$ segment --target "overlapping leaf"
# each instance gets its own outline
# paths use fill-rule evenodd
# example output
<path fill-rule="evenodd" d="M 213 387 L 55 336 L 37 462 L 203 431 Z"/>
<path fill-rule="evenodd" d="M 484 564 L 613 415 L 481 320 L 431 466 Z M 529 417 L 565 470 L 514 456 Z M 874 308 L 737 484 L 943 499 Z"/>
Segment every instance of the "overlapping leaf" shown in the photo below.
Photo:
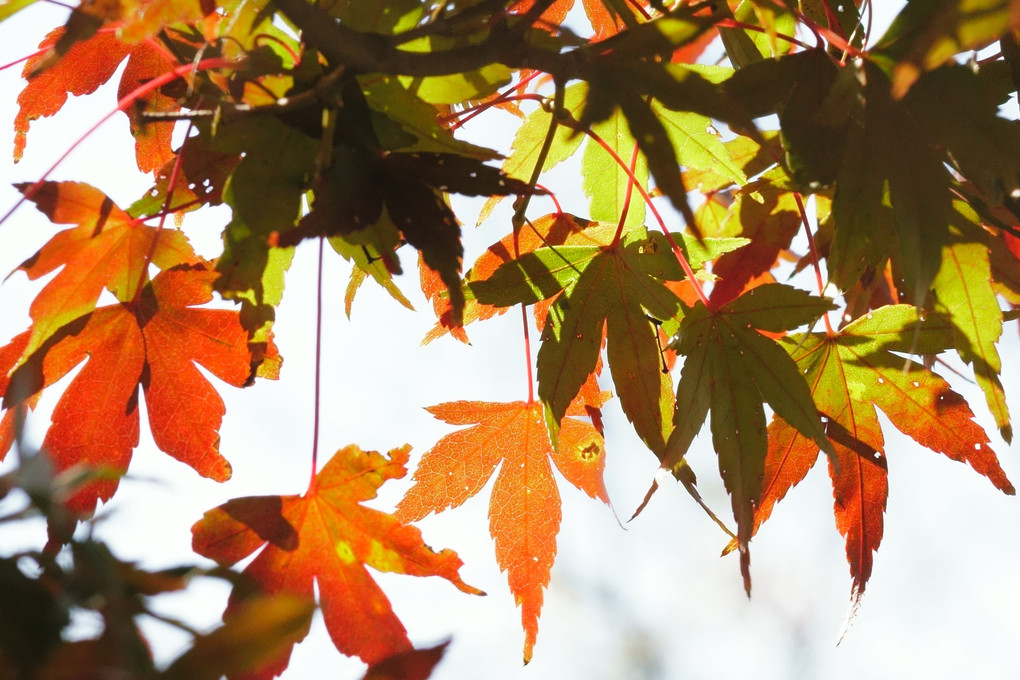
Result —
<path fill-rule="evenodd" d="M 501 266 L 515 258 L 545 246 L 554 247 L 566 244 L 575 245 L 593 245 L 608 240 L 612 233 L 612 225 L 581 219 L 566 213 L 553 213 L 528 222 L 516 237 L 512 232 L 492 245 L 478 257 L 464 277 L 468 288 L 462 321 L 463 325 L 479 320 L 484 320 L 505 312 L 510 306 L 497 306 L 480 302 L 471 291 L 472 283 L 489 278 Z M 422 291 L 432 300 L 438 322 L 422 342 L 425 344 L 448 332 L 463 342 L 468 342 L 465 329 L 453 325 L 450 301 L 448 297 L 441 294 L 444 289 L 437 274 L 426 268 L 421 269 Z"/>
<path fill-rule="evenodd" d="M 480 302 L 505 307 L 520 303 L 529 304 L 563 293 L 553 304 L 543 334 L 538 359 L 539 395 L 545 407 L 547 424 L 554 436 L 560 420 L 595 366 L 602 347 L 604 332 L 607 339 L 608 362 L 622 407 L 643 440 L 657 456 L 663 453 L 672 413 L 671 379 L 662 372 L 657 325 L 662 323 L 671 334 L 683 312 L 680 300 L 665 282 L 682 280 L 684 275 L 663 234 L 638 228 L 627 231 L 622 240 L 605 245 L 565 246 L 539 249 L 504 264 L 487 279 L 470 284 L 472 293 Z M 693 266 L 699 266 L 714 255 L 744 243 L 739 239 L 707 241 L 707 248 L 696 251 L 693 242 L 687 242 Z"/>
<path fill-rule="evenodd" d="M 664 65 L 651 58 L 657 53 L 668 53 L 701 35 L 709 24 L 704 18 L 691 15 L 683 18 L 667 17 L 649 22 L 605 42 L 613 44 L 613 49 L 593 58 L 585 76 L 590 84 L 589 95 L 579 121 L 580 130 L 607 119 L 618 109 L 626 119 L 629 130 L 647 161 L 648 168 L 659 189 L 685 217 L 692 228 L 696 228 L 688 203 L 675 148 L 662 121 L 650 105 L 653 99 L 670 111 L 688 111 L 740 125 L 743 129 L 754 129 L 753 123 L 742 108 L 719 87 L 683 64 Z"/>
<path fill-rule="evenodd" d="M 852 125 L 846 141 L 846 155 L 839 169 L 833 207 L 836 235 L 829 265 L 834 279 L 847 288 L 859 274 L 860 260 L 852 259 L 870 243 L 888 237 L 880 234 L 883 222 L 880 216 L 889 209 L 899 247 L 899 259 L 907 285 L 906 292 L 919 302 L 923 299 L 940 266 L 942 246 L 947 242 L 951 212 L 949 188 L 950 178 L 941 161 L 929 147 L 908 112 L 890 98 L 888 82 L 878 68 L 866 67 L 862 72 L 865 82 L 862 90 L 866 103 L 861 120 Z M 854 272 L 847 277 L 841 272 Z"/>
<path fill-rule="evenodd" d="M 50 51 L 66 33 L 64 28 L 53 30 L 40 44 L 40 53 L 26 61 L 24 75 L 32 78 L 18 97 L 20 109 L 15 119 L 14 160 L 21 160 L 27 141 L 27 134 L 32 120 L 56 114 L 63 106 L 69 94 L 78 96 L 92 93 L 111 78 L 119 65 L 125 58 L 130 57 L 119 86 L 118 97 L 122 98 L 150 79 L 170 70 L 175 64 L 168 57 L 169 52 L 158 49 L 147 43 L 130 44 L 124 40 L 124 32 L 107 26 L 87 39 L 75 42 L 55 64 L 37 73 L 46 61 L 54 58 Z M 156 170 L 171 158 L 170 139 L 173 123 L 157 122 L 143 125 L 135 111 L 177 111 L 180 107 L 173 99 L 156 91 L 139 102 L 139 106 L 125 110 L 131 121 L 131 129 L 136 139 L 136 159 L 139 169 L 145 172 Z"/>
<path fill-rule="evenodd" d="M 225 675 L 234 676 L 258 670 L 262 665 L 273 660 L 291 637 L 309 627 L 315 608 L 310 598 L 288 595 L 275 594 L 271 596 L 253 597 L 244 603 L 224 625 L 196 639 L 190 649 L 172 662 L 163 675 L 163 680 L 218 680 Z"/>
<path fill-rule="evenodd" d="M 409 521 L 462 504 L 480 491 L 500 465 L 490 501 L 490 532 L 494 540 L 498 565 L 507 572 L 510 589 L 520 610 L 525 633 L 524 662 L 530 661 L 538 630 L 538 621 L 556 552 L 556 538 L 561 518 L 560 499 L 550 460 L 569 482 L 591 497 L 609 503 L 602 476 L 605 463 L 604 440 L 591 424 L 568 416 L 561 423 L 559 448 L 552 448 L 544 422 L 542 405 L 536 402 L 497 403 L 464 401 L 442 404 L 428 409 L 433 415 L 450 424 L 471 426 L 445 436 L 425 454 L 414 475 L 415 484 L 398 506 L 397 517 Z M 571 416 L 587 415 L 583 406 L 575 406 L 567 413 Z"/>
<path fill-rule="evenodd" d="M 748 544 L 753 534 L 754 511 L 760 499 L 767 446 L 764 402 L 825 451 L 832 454 L 807 386 L 796 366 L 779 345 L 759 332 L 781 332 L 811 322 L 835 306 L 829 301 L 783 285 L 769 284 L 751 290 L 716 311 L 710 311 L 700 302 L 684 318 L 673 346 L 686 357 L 677 390 L 674 427 L 666 446 L 663 465 L 679 473 L 684 456 L 711 410 L 712 441 L 719 458 L 720 472 L 732 502 L 745 590 L 750 593 L 749 555 Z"/>
<path fill-rule="evenodd" d="M 955 347 L 964 361 L 973 366 L 975 379 L 985 395 L 986 402 L 1002 437 L 1009 443 L 1012 438 L 1012 429 L 1003 386 L 1000 380 L 1001 362 L 996 346 L 1002 331 L 1003 314 L 992 286 L 992 274 L 989 250 L 984 241 L 984 233 L 974 224 L 968 223 L 963 213 L 971 213 L 967 207 L 961 205 L 957 214 L 962 220 L 963 233 L 954 228 L 950 243 L 943 248 L 942 265 L 933 282 L 935 309 L 952 323 Z"/>
<path fill-rule="evenodd" d="M 508 175 L 525 181 L 529 180 L 537 164 L 553 119 L 552 112 L 543 107 L 538 108 L 529 115 L 517 130 L 511 145 L 511 151 L 501 166 L 503 172 Z M 545 156 L 541 171 L 547 171 L 575 153 L 584 139 L 566 126 L 557 125 L 552 141 Z M 573 114 L 579 110 L 587 95 L 588 85 L 582 82 L 573 84 L 565 88 L 563 96 L 564 110 Z M 486 203 L 480 216 L 480 221 L 485 218 L 503 197 L 497 195 L 490 198 Z"/>
<path fill-rule="evenodd" d="M 801 226 L 801 219 L 794 195 L 766 182 L 754 182 L 739 194 L 728 209 L 725 221 L 715 230 L 703 229 L 707 233 L 750 239 L 748 245 L 733 252 L 723 254 L 713 265 L 712 272 L 719 279 L 713 287 L 710 298 L 713 304 L 719 306 L 737 297 L 745 290 L 762 284 L 776 282 L 771 272 L 781 253 L 788 249 L 793 238 Z"/>
<path fill-rule="evenodd" d="M 726 83 L 726 92 L 743 103 L 751 116 L 779 112 L 787 164 L 793 177 L 814 190 L 835 180 L 836 188 L 833 205 L 834 235 L 828 263 L 831 280 L 844 289 L 851 288 L 868 267 L 883 265 L 893 244 L 898 244 L 898 263 L 907 282 L 906 290 L 920 305 L 939 267 L 942 246 L 947 242 L 950 219 L 950 176 L 907 105 L 893 100 L 887 75 L 874 64 L 850 65 L 838 70 L 824 52 L 816 50 L 752 65 L 740 71 Z"/>
<path fill-rule="evenodd" d="M 940 316 L 925 320 L 913 306 L 886 306 L 850 324 L 837 334 L 814 333 L 791 336 L 780 341 L 808 382 L 817 408 L 826 417 L 825 434 L 835 454 L 828 468 L 833 485 L 836 526 L 845 539 L 852 580 L 852 600 L 858 602 L 872 573 L 873 559 L 882 539 L 888 484 L 888 467 L 882 430 L 875 407 L 881 409 L 897 429 L 924 446 L 957 461 L 966 462 L 1004 492 L 1013 495 L 1014 489 L 1002 470 L 983 430 L 973 419 L 971 408 L 940 376 L 897 353 L 936 353 L 953 346 L 953 330 Z M 819 445 L 777 416 L 769 428 L 769 446 L 764 468 L 763 492 L 753 520 L 755 529 L 769 517 L 775 504 L 806 475 L 817 459 Z"/>
<path fill-rule="evenodd" d="M 62 327 L 11 373 L 32 332 L 22 333 L 0 352 L 5 361 L 0 368 L 0 390 L 4 395 L 3 407 L 10 410 L 34 405 L 39 393 L 85 362 L 57 403 L 42 446 L 60 470 L 76 464 L 105 467 L 119 475 L 125 472 L 139 437 L 139 386 L 143 389 L 152 435 L 158 448 L 210 478 L 223 482 L 231 476 L 230 464 L 219 454 L 219 428 L 225 408 L 216 390 L 198 370 L 195 361 L 227 383 L 240 387 L 250 383 L 255 370 L 247 336 L 234 311 L 194 308 L 211 300 L 215 273 L 200 266 L 172 268 L 162 273 L 143 289 L 139 299 L 100 308 Z M 109 478 L 86 485 L 68 503 L 73 510 L 89 514 L 100 500 L 111 498 L 119 483 Z"/>
<path fill-rule="evenodd" d="M 443 191 L 484 196 L 534 193 L 528 185 L 472 158 L 449 153 L 393 152 L 384 151 L 376 153 L 339 144 L 334 151 L 334 159 L 322 191 L 313 206 L 297 227 L 281 236 L 280 244 L 293 245 L 303 238 L 320 235 L 344 235 L 371 227 L 380 221 L 384 210 L 406 241 L 421 252 L 425 264 L 437 272 L 449 292 L 454 326 L 460 322 L 464 302 L 460 279 L 463 251 L 458 220 L 444 198 Z"/>
<path fill-rule="evenodd" d="M 1018 3 L 1013 0 L 932 0 L 928 2 L 909 2 L 876 45 L 874 50 L 876 58 L 891 65 L 894 92 L 898 98 L 904 95 L 924 71 L 931 70 L 950 60 L 960 52 L 979 49 L 996 40 L 1004 34 L 1019 27 Z"/>
<path fill-rule="evenodd" d="M 1007 101 L 1007 88 L 993 87 L 994 63 L 977 70 L 966 66 L 953 64 L 944 66 L 921 76 L 902 102 L 932 147 L 945 149 L 948 161 L 957 172 L 971 182 L 990 205 L 1012 205 L 1016 199 L 1013 195 L 1020 181 L 1020 133 L 1014 123 L 1001 115 L 999 107 Z M 931 106 L 931 101 L 939 101 L 939 106 Z"/>
<path fill-rule="evenodd" d="M 183 233 L 175 230 L 162 230 L 142 224 L 120 209 L 102 192 L 86 184 L 71 182 L 46 182 L 36 189 L 33 185 L 23 184 L 17 186 L 53 223 L 78 225 L 56 235 L 34 255 L 18 267 L 34 280 L 59 269 L 58 273 L 33 300 L 30 311 L 33 322 L 30 339 L 23 351 L 26 359 L 62 327 L 93 310 L 101 293 L 106 288 L 124 303 L 135 299 L 139 288 L 148 282 L 148 264 L 154 264 L 164 270 L 177 265 L 197 263 L 197 258 Z"/>
<path fill-rule="evenodd" d="M 393 516 L 361 505 L 376 496 L 377 490 L 386 480 L 404 477 L 410 446 L 392 449 L 387 456 L 350 445 L 338 451 L 318 473 L 303 496 L 259 496 L 234 499 L 206 513 L 192 528 L 195 551 L 224 565 L 232 565 L 258 551 L 255 560 L 244 570 L 258 593 L 296 595 L 311 599 L 317 583 L 319 601 L 330 637 L 341 653 L 358 656 L 369 663 L 412 649 L 406 631 L 366 567 L 380 571 L 421 576 L 442 576 L 466 593 L 481 594 L 458 577 L 461 562 L 453 550 L 433 551 L 424 545 L 420 532 Z M 287 666 L 293 646 L 307 635 L 307 626 L 291 637 L 283 652 L 255 673 L 229 677 L 270 678 L 280 674 Z M 224 618 L 228 621 L 250 595 L 243 589 L 234 588 Z"/>

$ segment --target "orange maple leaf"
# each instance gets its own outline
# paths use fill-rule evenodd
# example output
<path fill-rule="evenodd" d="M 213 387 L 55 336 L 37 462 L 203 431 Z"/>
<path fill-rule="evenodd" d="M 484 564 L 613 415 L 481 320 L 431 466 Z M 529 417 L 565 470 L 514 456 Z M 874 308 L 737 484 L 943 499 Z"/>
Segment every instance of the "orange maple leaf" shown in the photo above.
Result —
<path fill-rule="evenodd" d="M 502 462 L 490 500 L 490 533 L 494 538 L 497 561 L 502 571 L 507 571 L 510 588 L 521 611 L 522 622 L 525 632 L 524 663 L 531 659 L 538 629 L 538 620 L 556 552 L 556 538 L 561 518 L 560 497 L 550 464 L 550 458 L 568 482 L 592 497 L 609 503 L 603 480 L 604 440 L 590 423 L 568 417 L 562 420 L 558 452 L 551 445 L 540 402 L 499 403 L 459 401 L 428 407 L 429 413 L 450 424 L 472 426 L 447 435 L 425 453 L 414 475 L 415 484 L 397 506 L 396 516 L 409 522 L 430 514 L 460 505 L 483 488 L 498 464 Z M 567 415 L 584 415 L 586 411 L 575 403 Z"/>
<path fill-rule="evenodd" d="M 30 80 L 18 97 L 19 111 L 15 119 L 14 159 L 17 163 L 23 156 L 31 121 L 56 114 L 66 102 L 68 94 L 78 96 L 92 93 L 111 78 L 122 61 L 129 58 L 118 88 L 118 98 L 123 98 L 145 82 L 170 70 L 177 65 L 166 48 L 157 49 L 157 43 L 143 42 L 131 44 L 123 40 L 124 33 L 111 25 L 101 29 L 89 37 L 73 43 L 56 62 L 39 71 L 55 58 L 53 51 L 66 32 L 64 26 L 53 30 L 40 42 L 38 53 L 26 61 L 22 75 Z M 139 106 L 124 111 L 131 121 L 131 130 L 136 139 L 136 162 L 142 173 L 158 169 L 172 157 L 171 138 L 174 122 L 144 122 L 137 116 L 137 110 L 163 112 L 181 109 L 174 99 L 158 92 L 154 92 L 138 102 Z"/>
<path fill-rule="evenodd" d="M 12 372 L 10 371 L 33 331 L 25 331 L 0 350 L 0 393 L 4 394 L 3 407 L 8 410 L 0 430 L 10 429 L 12 411 L 34 405 L 42 390 L 60 380 L 83 361 L 88 360 L 58 401 L 42 446 L 60 471 L 80 462 L 124 473 L 139 438 L 138 387 L 143 387 L 152 436 L 158 448 L 195 469 L 200 474 L 222 482 L 231 476 L 230 464 L 219 454 L 219 429 L 225 409 L 219 394 L 194 365 L 196 361 L 222 380 L 239 388 L 249 383 L 254 373 L 247 335 L 235 311 L 192 308 L 211 301 L 215 272 L 196 266 L 171 269 L 158 275 L 143 291 L 138 300 L 100 308 L 64 326 Z M 111 498 L 119 482 L 106 479 L 86 485 L 69 500 L 70 510 L 91 514 L 98 501 Z M 10 436 L 0 438 L 8 447 Z"/>
<path fill-rule="evenodd" d="M 60 269 L 58 273 L 33 300 L 29 311 L 33 322 L 31 337 L 21 355 L 26 359 L 63 326 L 94 310 L 98 299 L 105 287 L 123 302 L 129 302 L 137 296 L 139 286 L 148 281 L 147 269 L 150 262 L 164 270 L 182 264 L 196 264 L 198 259 L 183 232 L 146 226 L 119 208 L 102 192 L 87 184 L 74 182 L 45 182 L 33 192 L 30 184 L 15 185 L 54 223 L 78 225 L 55 234 L 36 254 L 17 267 L 34 280 Z"/>
<path fill-rule="evenodd" d="M 244 572 L 265 594 L 289 593 L 312 598 L 315 580 L 328 633 L 339 651 L 371 663 L 412 648 L 402 624 L 392 610 L 389 600 L 366 569 L 366 565 L 380 571 L 421 576 L 441 576 L 469 594 L 484 594 L 460 580 L 458 572 L 462 562 L 452 550 L 433 551 L 423 543 L 420 531 L 385 513 L 360 504 L 375 497 L 378 488 L 387 480 L 404 477 L 410 446 L 390 450 L 388 457 L 350 445 L 337 452 L 315 477 L 304 496 L 265 496 L 234 499 L 208 512 L 192 527 L 194 551 L 227 567 L 263 548 Z M 307 628 L 295 636 L 282 655 L 251 677 L 272 678 L 287 668 L 293 645 L 306 637 Z M 223 618 L 228 619 L 244 600 L 245 592 L 235 587 Z"/>

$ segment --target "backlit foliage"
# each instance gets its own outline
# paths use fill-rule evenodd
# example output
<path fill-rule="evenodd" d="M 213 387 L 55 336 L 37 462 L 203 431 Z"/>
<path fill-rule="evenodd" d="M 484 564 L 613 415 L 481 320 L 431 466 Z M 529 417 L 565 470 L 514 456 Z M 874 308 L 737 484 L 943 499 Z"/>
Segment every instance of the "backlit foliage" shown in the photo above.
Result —
<path fill-rule="evenodd" d="M 497 561 L 521 610 L 525 663 L 532 657 L 561 521 L 558 474 L 592 498 L 608 503 L 601 407 L 614 396 L 651 456 L 701 503 L 686 454 L 706 422 L 732 509 L 742 586 L 751 594 L 751 539 L 776 505 L 824 454 L 832 482 L 836 528 L 844 537 L 855 606 L 872 575 L 889 490 L 885 438 L 876 408 L 920 446 L 968 464 L 1005 494 L 1015 493 L 973 411 L 987 408 L 1005 443 L 1013 438 L 997 343 L 1020 298 L 1020 133 L 1012 117 L 1020 67 L 1018 0 L 934 0 L 909 2 L 884 35 L 871 35 L 870 0 L 676 0 L 359 0 L 351 3 L 298 0 L 128 0 L 81 3 L 25 61 L 12 140 L 14 162 L 35 150 L 33 123 L 120 74 L 116 106 L 134 140 L 137 166 L 153 183 L 132 205 L 118 206 L 101 190 L 102 172 L 76 182 L 37 177 L 17 185 L 23 201 L 64 227 L 13 273 L 47 279 L 27 306 L 32 326 L 0 348 L 0 458 L 17 450 L 21 465 L 0 479 L 0 498 L 22 487 L 50 527 L 45 548 L 0 559 L 0 678 L 149 677 L 270 678 L 283 672 L 318 606 L 338 651 L 373 664 L 366 677 L 427 677 L 444 649 L 417 650 L 367 569 L 445 578 L 465 593 L 481 593 L 461 580 L 456 552 L 429 548 L 411 521 L 462 505 L 495 475 L 488 515 Z M 102 543 L 72 532 L 115 494 L 140 438 L 140 402 L 157 447 L 215 481 L 229 483 L 231 465 L 219 452 L 224 401 L 197 365 L 236 389 L 277 378 L 287 349 L 274 342 L 273 324 L 295 248 L 325 243 L 354 266 L 347 291 L 325 291 L 349 309 L 369 279 L 408 307 L 407 288 L 419 284 L 437 319 L 425 342 L 467 342 L 470 326 L 522 305 L 527 355 L 537 361 L 527 400 L 449 402 L 427 408 L 453 429 L 425 452 L 394 515 L 365 507 L 383 483 L 406 476 L 409 445 L 384 454 L 345 444 L 319 469 L 315 446 L 305 494 L 237 498 L 209 511 L 192 527 L 195 551 L 220 567 L 149 572 L 115 558 Z M 157 668 L 135 619 L 148 610 L 146 597 L 183 588 L 199 574 L 228 578 L 234 587 L 222 624 L 165 668 Z M 218 256 L 204 260 L 189 245 L 189 213 L 223 205 L 229 209 Z M 482 222 L 494 245 L 470 261 L 450 195 L 485 197 Z M 38 455 L 21 442 L 22 423 L 46 391 L 77 369 L 58 400 Z M 502 110 L 499 121 L 518 121 L 502 154 L 462 138 L 461 123 Z M 957 353 L 986 399 L 971 406 L 940 376 L 939 353 Z M 72 611 L 96 609 L 104 624 L 96 639 L 62 641 Z M 581 170 L 577 186 L 546 184 L 545 172 L 569 159 Z M 582 215 L 561 211 L 557 195 L 572 191 L 588 198 Z M 0 20 L 15 22 L 32 0 L 0 5 Z M 486 217 L 505 198 L 514 205 L 510 223 Z M 16 564 L 27 558 L 42 575 L 31 579 Z M 229 568 L 255 554 L 240 574 Z M 5 229 L 19 228 L 12 208 Z"/>

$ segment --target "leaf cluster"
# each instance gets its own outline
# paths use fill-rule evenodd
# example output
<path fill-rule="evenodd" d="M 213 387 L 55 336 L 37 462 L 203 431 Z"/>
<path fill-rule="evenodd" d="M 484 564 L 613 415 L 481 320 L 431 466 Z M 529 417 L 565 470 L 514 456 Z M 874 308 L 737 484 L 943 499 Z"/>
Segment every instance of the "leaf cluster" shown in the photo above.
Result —
<path fill-rule="evenodd" d="M 373 664 L 366 677 L 427 677 L 443 649 L 417 650 L 367 569 L 444 578 L 467 594 L 454 551 L 429 549 L 412 520 L 459 506 L 495 476 L 489 514 L 496 559 L 521 610 L 525 662 L 532 658 L 562 515 L 556 474 L 607 505 L 602 409 L 613 395 L 643 445 L 728 534 L 747 594 L 751 593 L 750 542 L 776 505 L 824 453 L 832 482 L 836 529 L 845 537 L 854 606 L 867 586 L 882 535 L 890 473 L 879 411 L 920 446 L 968 464 L 1005 494 L 1015 493 L 972 406 L 940 374 L 952 355 L 980 388 L 1001 440 L 1013 439 L 997 344 L 1020 299 L 1020 132 L 1007 103 L 1020 85 L 1018 5 L 1014 0 L 909 2 L 882 37 L 870 35 L 873 2 L 745 0 L 739 3 L 582 0 L 584 31 L 568 20 L 575 0 L 364 0 L 359 2 L 155 0 L 80 4 L 25 61 L 14 129 L 14 161 L 26 154 L 33 120 L 58 114 L 69 95 L 87 95 L 121 72 L 115 113 L 125 113 L 139 171 L 152 176 L 151 189 L 123 208 L 92 184 L 37 177 L 15 187 L 60 230 L 16 269 L 33 281 L 48 276 L 28 308 L 32 326 L 0 348 L 0 461 L 13 449 L 23 464 L 0 479 L 0 494 L 26 489 L 31 504 L 3 521 L 40 511 L 50 527 L 45 549 L 0 558 L 0 659 L 18 677 L 64 678 L 78 665 L 141 677 L 271 678 L 283 672 L 317 605 L 338 651 Z M 199 367 L 237 389 L 280 376 L 282 357 L 272 330 L 295 249 L 316 240 L 352 264 L 344 299 L 349 316 L 360 287 L 371 279 L 407 308 L 413 304 L 398 275 L 413 267 L 437 322 L 423 342 L 468 342 L 468 326 L 522 307 L 529 394 L 497 403 L 464 399 L 428 408 L 455 429 L 425 452 L 394 515 L 366 507 L 383 483 L 406 475 L 410 446 L 381 453 L 344 445 L 320 468 L 314 443 L 306 492 L 237 498 L 212 509 L 193 525 L 194 551 L 219 566 L 151 572 L 117 559 L 82 527 L 115 494 L 140 439 L 142 402 L 156 447 L 213 481 L 227 482 L 232 466 L 219 449 L 224 400 Z M 194 635 L 193 647 L 166 668 L 156 668 L 134 619 L 153 614 L 147 598 L 182 588 L 196 574 L 228 578 L 234 586 L 221 629 Z M 736 530 L 703 503 L 687 454 L 707 421 Z M 480 222 L 494 230 L 493 244 L 467 267 L 456 195 L 486 198 Z M 202 258 L 187 238 L 189 213 L 225 206 L 221 250 Z M 475 116 L 515 121 L 510 147 L 498 151 L 465 138 L 459 127 Z M 70 374 L 37 455 L 22 441 L 24 420 Z M 62 642 L 71 613 L 97 610 L 104 626 L 96 639 Z M 546 172 L 565 161 L 580 169 L 577 187 L 545 185 Z M 0 21 L 16 21 L 32 0 L 0 7 Z M 510 223 L 487 216 L 513 196 Z M 241 575 L 230 569 L 255 554 Z"/>

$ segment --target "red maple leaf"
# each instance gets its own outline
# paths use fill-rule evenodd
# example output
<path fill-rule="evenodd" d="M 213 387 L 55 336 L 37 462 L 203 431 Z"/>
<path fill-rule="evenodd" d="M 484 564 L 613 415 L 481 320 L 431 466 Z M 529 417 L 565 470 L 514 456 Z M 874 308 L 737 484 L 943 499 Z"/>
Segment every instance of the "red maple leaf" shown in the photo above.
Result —
<path fill-rule="evenodd" d="M 262 549 L 244 572 L 259 590 L 269 594 L 286 593 L 312 598 L 314 581 L 318 583 L 320 605 L 330 637 L 341 653 L 358 656 L 370 664 L 412 648 L 405 631 L 386 597 L 366 568 L 418 576 L 442 576 L 466 593 L 483 594 L 460 579 L 458 572 L 462 562 L 452 550 L 435 552 L 423 544 L 420 531 L 393 516 L 360 504 L 375 497 L 378 489 L 386 480 L 405 476 L 409 445 L 389 451 L 389 457 L 351 445 L 337 452 L 319 472 L 303 496 L 265 496 L 234 499 L 206 513 L 192 528 L 195 551 L 227 567 Z M 306 636 L 307 627 L 292 638 L 284 653 L 250 678 L 270 678 L 282 672 L 288 664 L 293 645 Z M 226 620 L 241 606 L 247 594 L 235 587 L 224 616 Z"/>
<path fill-rule="evenodd" d="M 522 623 L 525 631 L 524 662 L 530 661 L 537 636 L 538 621 L 556 552 L 556 538 L 561 518 L 560 498 L 550 460 L 570 483 L 590 496 L 609 504 L 603 478 L 605 459 L 603 438 L 591 424 L 569 417 L 562 419 L 558 451 L 552 448 L 546 427 L 541 402 L 498 403 L 459 401 L 427 408 L 433 415 L 451 424 L 472 426 L 445 436 L 425 454 L 414 475 L 415 484 L 397 506 L 396 516 L 408 522 L 461 504 L 480 491 L 501 462 L 490 502 L 490 531 L 495 543 L 497 563 L 507 573 L 510 589 L 521 610 Z M 585 415 L 583 408 L 574 403 L 567 415 Z"/>
<path fill-rule="evenodd" d="M 0 390 L 4 395 L 3 408 L 33 407 L 40 393 L 87 359 L 58 402 L 42 446 L 60 470 L 79 463 L 107 468 L 121 475 L 126 469 L 139 438 L 138 387 L 143 389 L 152 434 L 158 448 L 206 476 L 222 482 L 231 476 L 230 464 L 219 454 L 219 428 L 225 409 L 219 394 L 195 366 L 196 361 L 223 381 L 239 387 L 248 384 L 255 373 L 247 335 L 235 311 L 193 308 L 210 301 L 216 273 L 199 265 L 166 270 L 145 287 L 137 300 L 102 307 L 64 326 L 11 372 L 32 332 L 26 330 L 0 351 Z M 69 506 L 75 512 L 92 513 L 98 501 L 110 499 L 119 482 L 106 479 L 87 484 L 70 499 Z M 12 421 L 10 412 L 3 419 L 9 428 Z"/>

